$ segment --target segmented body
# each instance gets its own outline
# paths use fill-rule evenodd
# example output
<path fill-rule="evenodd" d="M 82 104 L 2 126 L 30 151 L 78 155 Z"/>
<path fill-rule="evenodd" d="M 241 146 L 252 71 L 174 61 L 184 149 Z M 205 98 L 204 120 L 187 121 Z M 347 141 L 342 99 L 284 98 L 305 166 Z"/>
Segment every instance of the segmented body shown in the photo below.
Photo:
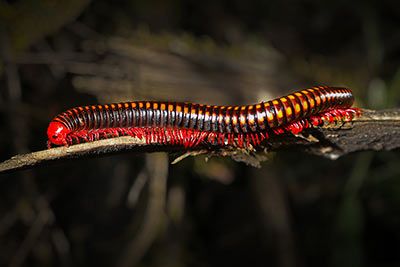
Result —
<path fill-rule="evenodd" d="M 357 109 L 351 108 L 354 100 L 351 90 L 346 88 L 322 86 L 303 90 L 272 100 L 252 105 L 234 106 L 214 106 L 190 103 L 172 102 L 141 101 L 77 107 L 68 110 L 56 116 L 50 124 L 48 129 L 49 145 L 66 145 L 125 135 L 129 135 L 144 138 L 149 142 L 157 142 L 163 144 L 181 144 L 187 147 L 192 147 L 204 142 L 212 144 L 226 145 L 227 144 L 240 146 L 249 145 L 257 146 L 263 140 L 270 136 L 290 132 L 297 134 L 305 128 L 321 125 L 324 121 L 345 120 L 350 120 L 358 113 Z"/>

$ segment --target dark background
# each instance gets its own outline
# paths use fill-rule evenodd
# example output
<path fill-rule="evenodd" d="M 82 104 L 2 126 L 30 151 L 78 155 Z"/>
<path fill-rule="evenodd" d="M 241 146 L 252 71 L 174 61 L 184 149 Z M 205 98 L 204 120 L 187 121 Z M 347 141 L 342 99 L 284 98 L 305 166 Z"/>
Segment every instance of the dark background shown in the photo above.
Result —
<path fill-rule="evenodd" d="M 400 266 L 400 155 L 398 151 L 356 153 L 334 161 L 292 151 L 272 154 L 259 170 L 229 159 L 190 157 L 175 165 L 168 164 L 179 155 L 152 154 L 146 155 L 128 154 L 70 161 L 0 176 L 0 266 L 304 266 Z M 400 100 L 400 4 L 395 1 L 321 1 L 313 0 L 229 1 L 159 0 L 147 1 L 15 0 L 0 2 L 0 130 L 0 158 L 4 160 L 15 154 L 45 149 L 47 123 L 59 112 L 76 105 L 143 99 L 190 101 L 217 104 L 242 104 L 265 100 L 299 88 L 322 84 L 346 86 L 354 90 L 358 107 L 379 109 L 397 107 Z"/>

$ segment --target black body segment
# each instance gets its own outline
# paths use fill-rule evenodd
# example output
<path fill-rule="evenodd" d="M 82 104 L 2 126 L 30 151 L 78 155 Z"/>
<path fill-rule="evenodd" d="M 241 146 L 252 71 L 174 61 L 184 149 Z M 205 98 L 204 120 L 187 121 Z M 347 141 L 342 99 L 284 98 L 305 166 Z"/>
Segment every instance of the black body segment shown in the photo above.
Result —
<path fill-rule="evenodd" d="M 189 129 L 211 132 L 242 134 L 263 131 L 283 126 L 300 119 L 336 108 L 350 108 L 354 101 L 351 89 L 323 86 L 298 91 L 283 97 L 253 105 L 237 106 L 214 106 L 177 102 L 170 102 L 140 101 L 110 104 L 86 106 L 73 108 L 62 113 L 55 117 L 53 121 L 58 121 L 72 131 L 96 129 L 147 127 Z"/>

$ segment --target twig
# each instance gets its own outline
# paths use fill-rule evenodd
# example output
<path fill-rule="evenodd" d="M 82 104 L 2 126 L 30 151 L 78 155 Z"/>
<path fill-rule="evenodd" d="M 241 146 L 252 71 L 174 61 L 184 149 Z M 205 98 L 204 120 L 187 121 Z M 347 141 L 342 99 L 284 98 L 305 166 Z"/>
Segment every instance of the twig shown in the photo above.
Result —
<path fill-rule="evenodd" d="M 149 191 L 147 207 L 145 215 L 139 231 L 137 232 L 135 237 L 128 243 L 122 254 L 121 258 L 117 264 L 117 266 L 122 267 L 136 266 L 138 263 L 148 250 L 151 245 L 157 237 L 158 234 L 163 223 L 163 219 L 165 214 L 165 207 L 166 191 L 168 172 L 168 158 L 163 154 L 153 154 L 147 157 L 146 169 L 149 179 Z M 157 165 L 157 169 L 153 167 Z"/>
<path fill-rule="evenodd" d="M 331 127 L 307 130 L 303 136 L 298 136 L 288 135 L 275 137 L 268 140 L 261 151 L 265 150 L 270 151 L 279 151 L 285 149 L 294 149 L 298 151 L 304 151 L 332 159 L 336 159 L 347 154 L 358 151 L 373 150 L 378 151 L 395 149 L 400 147 L 400 109 L 381 111 L 364 110 L 362 116 L 356 119 L 351 123 L 347 123 L 339 128 L 333 128 Z M 92 142 L 80 144 L 67 147 L 61 147 L 24 154 L 15 156 L 10 159 L 0 163 L 0 173 L 36 167 L 50 162 L 94 156 L 106 155 L 125 152 L 129 151 L 138 153 L 151 152 L 182 152 L 198 154 L 199 149 L 204 151 L 205 147 L 197 147 L 191 151 L 186 151 L 184 146 L 160 145 L 155 142 L 146 143 L 145 140 L 132 137 L 119 137 Z M 251 151 L 235 148 L 223 148 L 217 147 L 208 148 L 207 153 L 213 156 L 230 156 L 236 160 L 243 161 L 252 165 L 257 165 L 263 158 Z"/>
<path fill-rule="evenodd" d="M 130 208 L 134 208 L 138 202 L 141 192 L 148 180 L 149 179 L 148 174 L 145 170 L 142 170 L 136 178 L 134 182 L 129 191 L 127 198 L 127 206 Z"/>
<path fill-rule="evenodd" d="M 276 262 L 275 266 L 286 267 L 298 266 L 298 261 L 296 257 L 295 239 L 291 225 L 292 221 L 287 197 L 280 174 L 264 165 L 262 169 L 255 169 L 251 172 L 254 179 L 251 180 L 255 197 L 261 213 L 265 228 L 265 239 L 276 244 L 275 249 Z"/>
<path fill-rule="evenodd" d="M 39 206 L 40 210 L 31 226 L 31 227 L 28 233 L 18 249 L 11 259 L 9 266 L 14 267 L 21 266 L 24 262 L 29 253 L 34 246 L 45 226 L 51 223 L 54 219 L 53 215 L 47 206 L 47 202 L 42 199 L 39 199 Z"/>

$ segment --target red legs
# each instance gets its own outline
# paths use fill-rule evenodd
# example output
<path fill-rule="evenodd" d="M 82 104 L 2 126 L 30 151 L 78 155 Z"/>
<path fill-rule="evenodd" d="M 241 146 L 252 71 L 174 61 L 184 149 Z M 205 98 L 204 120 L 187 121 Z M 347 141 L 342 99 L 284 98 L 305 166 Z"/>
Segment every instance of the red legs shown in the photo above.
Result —
<path fill-rule="evenodd" d="M 314 116 L 313 115 L 310 119 L 314 121 L 317 121 L 318 125 L 312 124 L 316 126 L 322 126 L 325 122 L 332 123 L 338 123 L 351 121 L 353 118 L 361 115 L 361 113 L 360 109 L 356 108 L 349 108 L 345 109 L 337 109 L 325 112 L 321 114 Z"/>
<path fill-rule="evenodd" d="M 243 134 L 238 134 L 237 139 L 237 143 L 239 147 L 243 147 Z"/>
<path fill-rule="evenodd" d="M 297 121 L 290 124 L 286 126 L 275 129 L 273 131 L 276 135 L 282 134 L 285 132 L 290 132 L 296 135 L 300 133 L 305 129 L 313 127 L 323 126 L 326 123 L 336 123 L 351 121 L 354 117 L 362 115 L 360 109 L 354 108 L 350 108 L 346 109 L 338 109 L 332 110 Z"/>
<path fill-rule="evenodd" d="M 259 136 L 259 133 L 251 133 L 249 136 L 250 141 L 250 145 L 254 147 L 256 147 L 260 145 L 261 144 Z"/>
<path fill-rule="evenodd" d="M 263 141 L 273 135 L 280 135 L 289 132 L 296 135 L 308 128 L 322 126 L 326 123 L 337 123 L 350 121 L 355 117 L 361 114 L 360 109 L 354 108 L 336 109 L 293 122 L 288 125 L 272 129 L 264 132 L 250 133 L 241 133 L 237 134 L 233 133 L 205 132 L 197 130 L 188 129 L 140 128 L 116 128 L 89 130 L 81 130 L 68 135 L 66 137 L 63 145 L 69 145 L 109 138 L 111 137 L 126 136 L 136 137 L 141 139 L 144 138 L 148 144 L 154 142 L 162 144 L 182 145 L 186 148 L 190 148 L 198 146 L 203 142 L 213 145 L 231 145 L 241 147 L 259 146 Z M 47 145 L 49 149 L 53 146 L 49 141 Z"/>
<path fill-rule="evenodd" d="M 184 142 L 184 135 L 182 131 L 178 131 L 178 136 L 181 144 L 182 143 Z"/>

